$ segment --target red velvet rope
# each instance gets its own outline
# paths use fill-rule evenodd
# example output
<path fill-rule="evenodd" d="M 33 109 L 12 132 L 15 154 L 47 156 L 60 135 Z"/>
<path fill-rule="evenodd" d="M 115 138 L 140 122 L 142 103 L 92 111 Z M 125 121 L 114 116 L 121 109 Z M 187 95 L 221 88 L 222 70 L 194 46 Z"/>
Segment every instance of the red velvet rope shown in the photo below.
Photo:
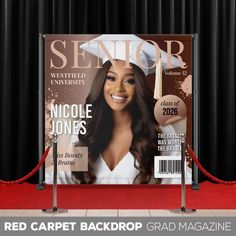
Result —
<path fill-rule="evenodd" d="M 215 182 L 222 184 L 230 185 L 235 184 L 236 184 L 236 181 L 224 181 L 212 175 L 207 171 L 205 170 L 198 160 L 198 159 L 190 146 L 187 145 L 187 150 L 191 157 L 203 174 L 204 174 L 208 177 Z"/>
<path fill-rule="evenodd" d="M 0 179 L 0 183 L 3 184 L 17 184 L 21 183 L 25 181 L 35 174 L 39 169 L 44 162 L 47 156 L 50 149 L 50 147 L 47 147 L 47 148 L 44 153 L 40 161 L 34 169 L 28 174 L 21 178 L 17 180 L 11 181 L 4 181 Z"/>

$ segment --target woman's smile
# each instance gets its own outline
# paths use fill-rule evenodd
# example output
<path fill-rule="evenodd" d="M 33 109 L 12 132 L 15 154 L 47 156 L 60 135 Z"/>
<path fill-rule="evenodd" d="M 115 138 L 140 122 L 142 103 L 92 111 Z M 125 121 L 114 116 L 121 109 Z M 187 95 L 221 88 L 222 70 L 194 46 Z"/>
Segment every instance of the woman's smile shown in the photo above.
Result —
<path fill-rule="evenodd" d="M 121 95 L 117 95 L 111 94 L 111 96 L 112 100 L 116 103 L 122 103 L 126 101 L 127 100 L 127 96 Z"/>

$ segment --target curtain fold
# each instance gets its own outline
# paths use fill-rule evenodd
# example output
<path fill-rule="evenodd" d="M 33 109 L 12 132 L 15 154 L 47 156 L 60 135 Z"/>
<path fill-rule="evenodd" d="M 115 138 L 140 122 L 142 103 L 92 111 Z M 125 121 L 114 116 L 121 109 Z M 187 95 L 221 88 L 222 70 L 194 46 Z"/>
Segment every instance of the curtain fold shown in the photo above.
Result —
<path fill-rule="evenodd" d="M 1 108 L 0 125 L 1 130 L 0 157 L 0 178 L 8 180 L 18 178 L 29 172 L 38 161 L 37 151 L 38 137 L 37 131 L 38 117 L 37 99 L 38 93 L 38 33 L 74 33 L 93 34 L 112 33 L 163 34 L 192 34 L 197 33 L 199 37 L 199 62 L 200 106 L 200 161 L 211 173 L 225 180 L 236 180 L 235 139 L 235 43 L 235 0 L 210 0 L 206 1 L 196 0 L 104 0 L 39 0 L 35 1 L 27 0 L 1 0 L 0 5 L 0 49 L 1 53 L 0 64 L 0 104 Z M 30 181 L 35 183 L 38 177 L 34 176 Z M 205 180 L 204 176 L 200 175 L 200 180 Z"/>

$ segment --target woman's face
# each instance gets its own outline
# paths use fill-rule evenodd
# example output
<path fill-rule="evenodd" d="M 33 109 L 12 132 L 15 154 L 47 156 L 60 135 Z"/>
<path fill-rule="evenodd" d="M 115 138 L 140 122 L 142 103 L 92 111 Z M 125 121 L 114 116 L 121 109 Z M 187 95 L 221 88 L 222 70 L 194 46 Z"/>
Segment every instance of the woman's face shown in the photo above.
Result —
<path fill-rule="evenodd" d="M 115 65 L 112 65 L 109 70 L 107 74 L 104 86 L 104 98 L 106 102 L 113 111 L 123 111 L 123 110 L 127 109 L 128 105 L 133 101 L 135 94 L 135 77 L 132 68 L 125 68 L 125 62 L 120 60 L 118 60 Z"/>

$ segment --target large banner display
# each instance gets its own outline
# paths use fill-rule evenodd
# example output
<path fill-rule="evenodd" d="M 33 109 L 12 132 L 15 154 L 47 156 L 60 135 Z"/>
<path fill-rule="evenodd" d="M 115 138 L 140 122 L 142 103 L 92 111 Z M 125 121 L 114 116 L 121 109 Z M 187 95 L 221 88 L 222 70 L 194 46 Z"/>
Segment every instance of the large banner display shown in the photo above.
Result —
<path fill-rule="evenodd" d="M 49 144 L 53 134 L 58 134 L 57 164 L 58 168 L 58 183 L 65 184 L 174 184 L 180 183 L 180 166 L 181 141 L 184 137 L 187 143 L 192 145 L 193 108 L 192 81 L 192 35 L 143 35 L 125 34 L 81 35 L 69 34 L 63 35 L 44 35 L 44 101 L 45 115 L 44 123 L 45 131 L 44 135 L 45 147 Z M 52 183 L 52 152 L 45 163 L 45 183 Z M 192 162 L 187 155 L 185 165 L 186 183 L 192 183 Z"/>

